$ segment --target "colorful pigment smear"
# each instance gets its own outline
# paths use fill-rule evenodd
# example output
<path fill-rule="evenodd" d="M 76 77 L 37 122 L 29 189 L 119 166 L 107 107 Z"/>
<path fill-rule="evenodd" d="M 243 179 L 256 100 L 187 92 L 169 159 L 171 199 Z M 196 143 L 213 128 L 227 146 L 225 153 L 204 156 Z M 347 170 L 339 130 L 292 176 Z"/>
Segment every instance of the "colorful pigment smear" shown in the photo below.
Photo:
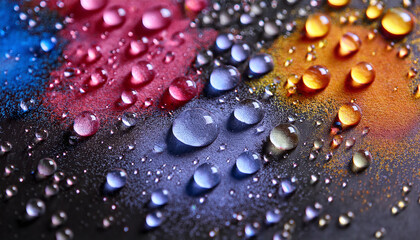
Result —
<path fill-rule="evenodd" d="M 125 111 L 137 112 L 158 106 L 165 92 L 173 95 L 171 99 L 178 99 L 182 104 L 198 95 L 203 86 L 199 72 L 191 68 L 191 64 L 195 59 L 197 51 L 210 46 L 213 42 L 216 32 L 212 30 L 201 30 L 196 28 L 187 16 L 188 8 L 169 0 L 163 1 L 64 1 L 64 7 L 58 10 L 66 17 L 66 27 L 59 35 L 70 42 L 63 52 L 65 62 L 60 68 L 51 73 L 51 79 L 42 104 L 48 109 L 52 110 L 54 118 L 65 121 L 74 119 L 83 112 L 90 111 L 100 119 L 111 119 Z M 188 91 L 183 93 L 178 91 L 178 86 L 188 87 Z"/>
<path fill-rule="evenodd" d="M 59 16 L 55 13 L 42 7 L 32 8 L 21 7 L 11 1 L 0 1 L 0 16 L 2 16 L 0 23 L 0 113 L 0 118 L 18 117 L 31 109 L 39 105 L 40 99 L 40 94 L 45 90 L 45 84 L 48 80 L 50 71 L 60 65 L 57 60 L 61 55 L 61 50 L 64 44 L 57 35 L 58 30 L 62 27 Z"/>

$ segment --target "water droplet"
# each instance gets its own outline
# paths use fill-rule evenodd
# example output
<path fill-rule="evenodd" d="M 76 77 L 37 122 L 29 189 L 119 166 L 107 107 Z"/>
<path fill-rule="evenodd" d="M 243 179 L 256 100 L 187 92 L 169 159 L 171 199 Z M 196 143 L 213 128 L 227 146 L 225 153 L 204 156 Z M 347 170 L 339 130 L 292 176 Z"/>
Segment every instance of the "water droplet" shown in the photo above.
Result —
<path fill-rule="evenodd" d="M 236 160 L 235 167 L 239 174 L 247 175 L 251 175 L 255 173 L 260 169 L 261 161 L 260 155 L 254 152 L 246 151 L 242 153 L 241 153 L 237 159 Z"/>
<path fill-rule="evenodd" d="M 350 72 L 351 82 L 351 86 L 356 88 L 363 87 L 364 87 L 370 84 L 375 80 L 376 72 L 374 68 L 370 63 L 366 62 L 359 62 L 359 63 L 352 67 Z"/>
<path fill-rule="evenodd" d="M 234 40 L 234 36 L 230 33 L 224 33 L 218 35 L 215 41 L 215 50 L 218 52 L 223 52 L 227 51 L 233 46 Z"/>
<path fill-rule="evenodd" d="M 35 136 L 34 141 L 35 143 L 39 143 L 46 140 L 48 138 L 48 134 L 49 135 L 47 130 L 43 129 L 44 130 L 39 130 L 35 132 Z"/>
<path fill-rule="evenodd" d="M 331 149 L 335 149 L 339 147 L 342 144 L 343 140 L 343 136 L 341 135 L 335 135 L 335 137 L 334 135 L 330 145 L 331 147 Z"/>
<path fill-rule="evenodd" d="M 5 141 L 1 143 L 0 146 L 0 156 L 1 156 L 9 152 L 10 152 L 13 147 L 11 143 L 7 141 Z"/>
<path fill-rule="evenodd" d="M 323 66 L 319 65 L 314 65 L 310 67 L 303 73 L 302 80 L 304 86 L 303 90 L 306 92 L 313 92 L 322 90 L 326 88 L 330 82 L 331 76 L 327 68 Z"/>
<path fill-rule="evenodd" d="M 360 39 L 356 34 L 349 32 L 347 32 L 341 37 L 339 43 L 338 52 L 339 56 L 346 57 L 351 55 L 357 52 L 360 48 L 362 43 Z"/>
<path fill-rule="evenodd" d="M 375 240 L 376 239 L 380 239 L 384 238 L 384 237 L 386 234 L 386 229 L 382 227 L 383 228 L 381 228 L 374 233 Z"/>
<path fill-rule="evenodd" d="M 80 0 L 80 3 L 83 8 L 84 9 L 90 11 L 98 10 L 99 9 L 103 7 L 107 2 L 107 0 Z"/>
<path fill-rule="evenodd" d="M 122 117 L 121 118 L 121 122 L 124 127 L 125 128 L 129 128 L 134 127 L 137 123 L 137 117 L 136 113 L 124 113 Z"/>
<path fill-rule="evenodd" d="M 30 219 L 38 217 L 44 214 L 46 210 L 46 206 L 44 202 L 42 200 L 35 198 L 33 198 L 29 200 L 26 205 L 26 213 L 28 217 Z"/>
<path fill-rule="evenodd" d="M 247 60 L 251 52 L 251 49 L 248 44 L 244 43 L 240 44 L 234 44 L 231 49 L 230 54 L 230 62 L 235 65 L 241 64 Z"/>
<path fill-rule="evenodd" d="M 105 26 L 110 27 L 116 27 L 124 23 L 126 18 L 126 12 L 124 8 L 118 6 L 114 6 L 104 11 L 103 15 L 103 19 Z"/>
<path fill-rule="evenodd" d="M 322 228 L 326 228 L 329 224 L 331 220 L 331 216 L 328 214 L 327 214 L 323 216 L 319 219 L 318 224 L 319 228 L 324 229 Z"/>
<path fill-rule="evenodd" d="M 153 70 L 153 66 L 149 63 L 145 61 L 141 61 L 136 64 L 136 65 L 132 66 L 130 75 L 128 79 L 129 79 L 128 84 L 130 87 L 137 88 L 145 85 L 152 81 L 155 76 L 155 71 Z"/>
<path fill-rule="evenodd" d="M 208 93 L 211 95 L 215 95 L 234 89 L 239 83 L 241 79 L 239 71 L 235 67 L 231 66 L 221 66 L 215 68 L 210 75 Z"/>
<path fill-rule="evenodd" d="M 250 223 L 246 224 L 244 231 L 245 233 L 245 237 L 247 238 L 251 238 L 256 236 L 258 232 L 260 227 L 259 223 L 255 222 L 256 223 Z"/>
<path fill-rule="evenodd" d="M 142 24 L 147 30 L 154 31 L 160 30 L 167 27 L 171 22 L 172 13 L 169 9 L 162 7 L 154 7 L 144 12 L 142 18 Z"/>
<path fill-rule="evenodd" d="M 145 225 L 146 228 L 151 229 L 158 227 L 161 225 L 164 219 L 163 213 L 159 211 L 155 211 L 151 213 L 150 213 L 146 216 Z"/>
<path fill-rule="evenodd" d="M 344 228 L 349 226 L 353 217 L 352 218 L 353 214 L 353 213 L 350 212 L 345 214 L 341 214 L 338 218 L 338 222 L 339 226 L 340 227 Z M 348 214 L 350 213 L 351 213 L 352 214 Z"/>
<path fill-rule="evenodd" d="M 158 189 L 154 191 L 153 191 L 151 195 L 151 198 L 149 206 L 152 207 L 161 207 L 167 204 L 169 200 L 169 191 L 165 189 Z"/>
<path fill-rule="evenodd" d="M 410 45 L 404 45 L 406 46 L 402 46 L 399 50 L 397 54 L 398 57 L 402 59 L 408 57 L 411 52 L 411 48 Z"/>
<path fill-rule="evenodd" d="M 177 117 L 173 123 L 172 128 L 172 133 L 175 138 L 180 142 L 188 146 L 195 147 L 203 147 L 208 145 L 212 143 L 217 137 L 219 133 L 219 127 L 211 113 L 203 109 L 196 108 L 194 109 L 190 109 L 183 112 Z"/>
<path fill-rule="evenodd" d="M 273 224 L 277 223 L 281 220 L 282 216 L 282 215 L 279 209 L 273 209 L 275 210 L 270 210 L 266 212 L 266 224 L 270 225 Z"/>
<path fill-rule="evenodd" d="M 273 129 L 270 133 L 269 138 L 267 142 L 266 150 L 269 154 L 274 155 L 280 155 L 297 147 L 299 140 L 299 131 L 294 125 L 286 123 L 287 124 L 280 124 Z"/>
<path fill-rule="evenodd" d="M 396 38 L 402 37 L 406 35 L 411 32 L 414 27 L 414 18 L 410 12 L 402 8 L 390 8 L 385 14 L 381 21 L 382 28 L 384 32 L 385 33 L 391 37 L 398 37 Z"/>
<path fill-rule="evenodd" d="M 57 42 L 56 38 L 52 37 L 47 39 L 42 39 L 40 42 L 40 46 L 43 51 L 45 52 L 49 52 L 55 47 Z"/>
<path fill-rule="evenodd" d="M 348 139 L 346 139 L 345 144 L 346 149 L 349 149 L 353 147 L 356 141 L 357 140 L 353 137 L 352 137 Z"/>
<path fill-rule="evenodd" d="M 5 189 L 5 198 L 8 199 L 9 199 L 17 195 L 18 191 L 18 190 L 17 186 L 13 185 L 9 186 Z"/>
<path fill-rule="evenodd" d="M 60 210 L 56 212 L 51 216 L 51 225 L 52 227 L 56 227 L 60 226 L 66 222 L 68 217 L 67 218 L 67 214 L 64 211 Z"/>
<path fill-rule="evenodd" d="M 121 169 L 115 169 L 107 173 L 106 178 L 106 188 L 109 187 L 111 191 L 114 190 L 124 187 L 127 181 L 127 174 L 125 170 Z"/>
<path fill-rule="evenodd" d="M 343 7 L 347 5 L 348 3 L 349 5 L 350 0 L 328 0 L 328 2 L 329 6 L 337 8 Z"/>
<path fill-rule="evenodd" d="M 211 189 L 215 187 L 219 184 L 221 180 L 221 176 L 217 167 L 210 163 L 204 163 L 198 167 L 195 171 L 193 177 L 194 181 L 200 188 L 207 189 Z"/>
<path fill-rule="evenodd" d="M 259 77 L 260 77 L 272 71 L 274 67 L 274 62 L 270 54 L 261 53 L 255 55 L 250 58 L 248 65 L 248 77 L 252 78 Z"/>
<path fill-rule="evenodd" d="M 96 68 L 92 74 L 87 78 L 85 84 L 86 84 L 88 89 L 96 89 L 104 85 L 106 82 L 108 78 L 107 73 L 107 71 L 102 68 Z"/>
<path fill-rule="evenodd" d="M 140 40 L 132 40 L 129 45 L 127 49 L 129 55 L 133 57 L 137 57 L 142 55 L 147 52 L 148 48 L 147 44 Z"/>
<path fill-rule="evenodd" d="M 368 168 L 372 160 L 372 157 L 369 151 L 365 150 L 360 150 L 355 153 L 354 154 L 350 163 L 350 168 L 352 172 L 357 173 L 364 171 L 367 167 Z"/>
<path fill-rule="evenodd" d="M 196 66 L 198 67 L 202 67 L 208 64 L 212 61 L 213 57 L 213 52 L 209 50 L 203 50 L 199 52 L 196 57 Z"/>
<path fill-rule="evenodd" d="M 229 130 L 238 131 L 244 130 L 258 123 L 263 119 L 264 115 L 264 111 L 260 102 L 256 100 L 250 99 L 245 99 L 239 103 L 239 104 L 234 110 L 229 120 L 228 125 Z"/>
<path fill-rule="evenodd" d="M 133 90 L 123 90 L 121 94 L 119 99 L 116 102 L 116 106 L 119 108 L 128 108 L 135 104 L 137 101 L 138 100 L 137 95 L 137 91 Z"/>
<path fill-rule="evenodd" d="M 73 126 L 73 130 L 80 136 L 85 137 L 91 136 L 95 134 L 98 131 L 100 123 L 98 118 L 92 113 L 88 111 L 85 111 L 80 114 L 75 118 Z"/>
<path fill-rule="evenodd" d="M 296 186 L 288 179 L 282 179 L 280 183 L 279 189 L 278 192 L 281 197 L 286 198 L 290 197 L 296 190 Z"/>
<path fill-rule="evenodd" d="M 305 25 L 306 35 L 309 38 L 318 38 L 323 37 L 327 35 L 329 31 L 331 26 L 329 17 L 327 15 L 320 13 L 316 13 L 314 14 L 309 16 L 306 21 Z"/>
<path fill-rule="evenodd" d="M 37 167 L 37 177 L 41 178 L 45 178 L 54 174 L 57 168 L 56 162 L 53 159 L 49 158 L 44 158 L 40 160 L 39 161 Z"/>
<path fill-rule="evenodd" d="M 56 232 L 55 237 L 56 235 L 56 240 L 72 240 L 74 238 L 74 234 L 72 230 L 68 228 L 63 228 L 65 229 L 61 229 Z"/>
<path fill-rule="evenodd" d="M 185 0 L 185 8 L 189 11 L 193 11 L 191 12 L 197 13 L 201 12 L 204 8 L 206 8 L 208 4 L 208 0 Z"/>
<path fill-rule="evenodd" d="M 304 217 L 303 218 L 305 222 L 309 222 L 314 220 L 319 216 L 320 212 L 320 210 L 312 206 L 307 206 L 305 209 Z"/>
<path fill-rule="evenodd" d="M 45 187 L 44 192 L 44 196 L 47 198 L 49 198 L 58 194 L 59 190 L 59 187 L 57 183 L 53 183 L 51 184 L 47 184 Z"/>
<path fill-rule="evenodd" d="M 336 120 L 333 124 L 333 125 L 331 129 L 331 134 L 335 135 L 335 134 L 340 132 L 343 130 L 356 126 L 360 122 L 362 115 L 360 107 L 357 104 L 353 103 L 348 103 L 344 104 L 339 108 Z"/>
<path fill-rule="evenodd" d="M 378 18 L 382 15 L 384 8 L 384 6 L 382 2 L 372 2 L 374 3 L 370 3 L 366 10 L 366 17 L 371 20 L 374 20 Z"/>

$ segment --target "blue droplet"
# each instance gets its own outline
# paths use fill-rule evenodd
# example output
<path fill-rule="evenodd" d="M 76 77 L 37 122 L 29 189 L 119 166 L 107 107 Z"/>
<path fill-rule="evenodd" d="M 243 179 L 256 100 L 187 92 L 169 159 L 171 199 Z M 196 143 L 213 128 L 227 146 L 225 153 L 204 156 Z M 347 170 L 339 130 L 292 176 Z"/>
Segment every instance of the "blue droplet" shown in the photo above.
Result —
<path fill-rule="evenodd" d="M 158 189 L 154 191 L 153 191 L 151 195 L 151 207 L 159 207 L 163 206 L 167 204 L 169 200 L 169 191 L 165 189 Z"/>
<path fill-rule="evenodd" d="M 236 120 L 247 125 L 254 125 L 258 123 L 263 119 L 264 115 L 264 111 L 260 102 L 256 100 L 251 99 L 247 99 L 242 101 L 241 101 L 239 105 L 235 108 L 233 114 Z"/>
<path fill-rule="evenodd" d="M 125 186 L 127 179 L 127 174 L 125 170 L 121 169 L 115 169 L 107 173 L 106 178 L 106 184 L 110 187 L 115 189 L 119 189 Z"/>
<path fill-rule="evenodd" d="M 154 228 L 158 227 L 162 224 L 163 220 L 163 216 L 162 212 L 158 211 L 154 211 L 156 212 L 149 213 L 146 217 L 145 224 L 146 224 L 146 228 Z"/>
<path fill-rule="evenodd" d="M 219 127 L 212 114 L 204 109 L 197 108 L 195 109 L 190 109 L 183 112 L 177 117 L 173 123 L 172 128 L 172 133 L 175 138 L 180 142 L 188 146 L 193 147 L 203 147 L 208 145 L 212 143 L 217 137 L 219 133 Z"/>
<path fill-rule="evenodd" d="M 260 162 L 261 160 L 259 154 L 253 152 L 247 151 L 239 155 L 239 156 L 236 160 L 236 167 L 240 173 L 244 174 L 249 175 L 256 173 L 260 168 Z"/>
<path fill-rule="evenodd" d="M 304 221 L 309 222 L 313 220 L 319 216 L 320 212 L 320 210 L 319 209 L 315 209 L 315 208 L 311 206 L 307 206 L 305 209 Z"/>
<path fill-rule="evenodd" d="M 217 167 L 212 164 L 209 163 L 205 163 L 201 165 L 195 170 L 193 177 L 195 183 L 200 187 L 206 189 L 211 189 L 215 187 L 219 184 L 221 180 L 221 176 Z"/>
<path fill-rule="evenodd" d="M 260 77 L 272 71 L 274 67 L 274 63 L 272 58 L 270 55 L 263 53 L 259 54 L 257 54 L 252 57 L 251 58 L 249 62 L 248 67 L 249 71 L 248 74 L 250 78 Z"/>
<path fill-rule="evenodd" d="M 234 36 L 230 33 L 224 33 L 219 35 L 218 35 L 215 42 L 215 50 L 219 52 L 224 52 L 228 50 L 232 47 L 234 39 Z"/>
<path fill-rule="evenodd" d="M 209 83 L 212 88 L 216 91 L 222 92 L 231 90 L 235 88 L 239 83 L 241 79 L 239 71 L 235 67 L 231 66 L 221 66 L 214 69 L 211 74 Z"/>
<path fill-rule="evenodd" d="M 43 51 L 48 52 L 52 50 L 55 46 L 57 41 L 56 38 L 52 37 L 48 39 L 42 39 L 40 42 L 40 46 Z"/>
<path fill-rule="evenodd" d="M 280 210 L 278 209 L 273 209 L 275 210 L 270 210 L 266 212 L 266 222 L 268 225 L 278 223 L 281 219 L 282 216 Z"/>
<path fill-rule="evenodd" d="M 234 44 L 231 49 L 230 56 L 230 60 L 232 64 L 239 64 L 245 62 L 248 58 L 251 52 L 251 50 L 248 44 L 244 43 L 242 44 Z"/>
<path fill-rule="evenodd" d="M 288 179 L 283 179 L 280 183 L 279 191 L 278 191 L 280 196 L 284 198 L 286 198 L 290 196 L 295 192 L 296 188 L 296 186 Z"/>
<path fill-rule="evenodd" d="M 245 232 L 245 236 L 246 238 L 250 238 L 255 237 L 258 231 L 258 229 L 251 224 L 249 223 L 250 224 L 246 224 L 244 231 Z"/>

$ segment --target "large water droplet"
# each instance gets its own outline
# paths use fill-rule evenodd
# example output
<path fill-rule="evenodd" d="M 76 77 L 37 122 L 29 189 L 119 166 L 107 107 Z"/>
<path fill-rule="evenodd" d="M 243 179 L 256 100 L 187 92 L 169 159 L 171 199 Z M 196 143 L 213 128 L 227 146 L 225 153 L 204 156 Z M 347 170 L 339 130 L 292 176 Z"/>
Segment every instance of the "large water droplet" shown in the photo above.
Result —
<path fill-rule="evenodd" d="M 260 169 L 261 161 L 259 154 L 253 152 L 247 151 L 239 155 L 239 156 L 236 160 L 235 166 L 238 173 L 247 176 L 245 175 L 250 175 L 255 173 Z"/>
<path fill-rule="evenodd" d="M 217 137 L 219 133 L 219 127 L 211 113 L 203 109 L 195 108 L 197 109 L 190 109 L 183 112 L 176 118 L 172 126 L 172 134 L 178 141 L 187 146 L 194 147 L 203 147 L 208 145 L 212 143 Z"/>
<path fill-rule="evenodd" d="M 198 187 L 205 189 L 211 189 L 215 187 L 219 184 L 221 180 L 221 176 L 217 167 L 212 164 L 208 163 L 204 163 L 197 168 L 194 173 L 193 178 Z"/>
<path fill-rule="evenodd" d="M 251 58 L 248 65 L 248 77 L 252 78 L 259 77 L 260 77 L 272 71 L 274 67 L 274 63 L 272 58 L 270 54 L 260 53 L 262 54 L 257 54 L 252 57 Z"/>
<path fill-rule="evenodd" d="M 98 10 L 99 9 L 103 7 L 107 2 L 107 0 L 80 0 L 80 3 L 83 9 L 90 11 Z"/>
<path fill-rule="evenodd" d="M 94 135 L 98 130 L 100 125 L 99 120 L 94 114 L 88 111 L 85 111 L 80 114 L 75 118 L 73 126 L 73 130 L 79 135 L 83 137 L 86 137 Z"/>
<path fill-rule="evenodd" d="M 244 43 L 242 44 L 234 44 L 231 49 L 230 54 L 230 62 L 235 65 L 241 64 L 247 60 L 251 52 L 251 49 L 248 44 Z"/>
<path fill-rule="evenodd" d="M 152 207 L 159 207 L 163 206 L 167 204 L 169 200 L 169 191 L 165 189 L 158 189 L 154 191 L 153 191 L 151 195 L 151 198 L 149 206 Z"/>
<path fill-rule="evenodd" d="M 166 27 L 170 24 L 172 14 L 170 10 L 166 8 L 160 7 L 156 7 L 151 9 L 150 9 L 143 13 L 142 20 L 142 25 L 148 30 L 149 30 L 153 31 L 162 29 Z"/>
<path fill-rule="evenodd" d="M 26 213 L 27 215 L 30 219 L 38 217 L 44 214 L 46 210 L 46 206 L 44 202 L 43 201 L 39 199 L 33 198 L 28 201 L 26 205 Z"/>
<path fill-rule="evenodd" d="M 153 70 L 153 66 L 149 63 L 145 61 L 141 61 L 134 65 L 131 69 L 131 73 L 128 79 L 128 84 L 130 87 L 137 88 L 143 86 L 148 83 L 152 81 L 155 75 L 155 71 Z"/>
<path fill-rule="evenodd" d="M 270 133 L 268 140 L 266 144 L 266 152 L 271 155 L 278 155 L 282 154 L 287 151 L 289 151 L 297 147 L 299 140 L 299 131 L 294 125 L 286 123 L 287 124 L 281 124 L 275 127 Z"/>
<path fill-rule="evenodd" d="M 234 38 L 233 34 L 229 33 L 225 33 L 218 35 L 215 42 L 215 50 L 219 52 L 224 52 L 228 50 L 232 47 L 234 39 Z"/>
<path fill-rule="evenodd" d="M 40 178 L 45 178 L 52 175 L 56 171 L 57 167 L 56 163 L 53 159 L 49 158 L 43 158 L 38 162 L 37 169 L 37 176 Z"/>
<path fill-rule="evenodd" d="M 106 186 L 104 187 L 108 187 L 115 190 L 124 187 L 127 181 L 127 174 L 125 170 L 121 169 L 115 169 L 107 173 L 106 178 Z"/>
<path fill-rule="evenodd" d="M 235 67 L 231 66 L 222 66 L 215 68 L 210 75 L 209 85 L 207 91 L 210 95 L 218 95 L 223 93 L 223 92 L 231 90 L 235 88 L 239 83 L 241 79 L 239 71 Z"/>
<path fill-rule="evenodd" d="M 104 11 L 103 15 L 103 19 L 105 26 L 110 27 L 116 27 L 124 23 L 124 22 L 126 18 L 126 12 L 123 7 L 114 6 Z"/>
<path fill-rule="evenodd" d="M 256 100 L 250 99 L 246 99 L 241 101 L 239 105 L 235 108 L 229 120 L 228 126 L 230 130 L 238 130 L 238 131 L 246 129 L 258 123 L 263 119 L 264 115 L 264 111 L 260 102 Z"/>

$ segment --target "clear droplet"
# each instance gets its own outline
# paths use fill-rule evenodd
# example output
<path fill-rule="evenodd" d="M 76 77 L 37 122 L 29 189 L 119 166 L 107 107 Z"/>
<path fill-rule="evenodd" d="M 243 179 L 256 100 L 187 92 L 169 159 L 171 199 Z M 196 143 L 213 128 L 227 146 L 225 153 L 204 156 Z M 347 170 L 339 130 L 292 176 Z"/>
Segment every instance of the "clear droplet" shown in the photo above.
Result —
<path fill-rule="evenodd" d="M 248 151 L 244 151 L 246 152 L 241 153 L 237 159 L 235 164 L 236 168 L 239 172 L 240 173 L 246 175 L 250 175 L 255 173 L 260 169 L 261 161 L 259 154 L 252 152 Z"/>
<path fill-rule="evenodd" d="M 53 159 L 49 158 L 44 158 L 40 160 L 39 161 L 37 167 L 37 176 L 41 178 L 45 178 L 54 174 L 57 169 L 57 167 L 56 163 Z"/>
<path fill-rule="evenodd" d="M 369 151 L 365 150 L 360 150 L 355 153 L 354 154 L 350 163 L 350 168 L 352 172 L 357 173 L 361 172 L 368 168 L 372 160 L 372 157 Z"/>
<path fill-rule="evenodd" d="M 60 226 L 66 222 L 68 218 L 66 213 L 64 211 L 60 210 L 56 212 L 51 216 L 51 225 L 52 227 L 56 227 Z"/>
<path fill-rule="evenodd" d="M 127 174 L 125 170 L 121 169 L 115 169 L 107 173 L 106 178 L 106 183 L 110 188 L 117 189 L 124 187 L 127 181 Z"/>
<path fill-rule="evenodd" d="M 274 67 L 274 62 L 270 54 L 260 53 L 260 54 L 253 55 L 249 61 L 248 66 L 249 71 L 248 73 L 248 77 L 252 78 L 256 77 L 260 77 L 272 71 Z"/>
<path fill-rule="evenodd" d="M 167 204 L 169 200 L 169 191 L 165 189 L 158 189 L 154 191 L 153 191 L 151 195 L 151 199 L 150 204 L 151 207 L 159 207 L 163 206 Z"/>
<path fill-rule="evenodd" d="M 221 179 L 221 175 L 217 167 L 210 163 L 204 163 L 198 167 L 195 171 L 193 177 L 194 181 L 200 188 L 207 189 L 211 189 L 215 187 L 220 183 Z"/>
<path fill-rule="evenodd" d="M 241 80 L 241 77 L 239 72 L 238 69 L 232 66 L 219 66 L 221 67 L 217 67 L 211 72 L 210 77 L 209 84 L 213 91 L 221 93 L 227 91 L 234 89 L 238 85 Z"/>
<path fill-rule="evenodd" d="M 281 124 L 275 127 L 270 133 L 269 138 L 267 144 L 266 150 L 270 154 L 278 155 L 296 148 L 299 142 L 299 131 L 294 125 L 286 123 L 287 124 Z"/>
<path fill-rule="evenodd" d="M 163 223 L 164 217 L 162 213 L 163 212 L 158 211 L 154 211 L 154 212 L 148 214 L 146 217 L 145 224 L 147 226 L 145 227 L 150 229 L 158 227 Z"/>
<path fill-rule="evenodd" d="M 44 202 L 42 200 L 35 198 L 33 198 L 29 200 L 26 205 L 26 214 L 27 214 L 29 218 L 35 218 L 40 216 L 44 214 L 46 210 L 46 206 Z"/>
<path fill-rule="evenodd" d="M 280 184 L 278 192 L 281 197 L 286 198 L 291 196 L 296 190 L 296 186 L 288 179 L 282 179 L 280 183 Z"/>

